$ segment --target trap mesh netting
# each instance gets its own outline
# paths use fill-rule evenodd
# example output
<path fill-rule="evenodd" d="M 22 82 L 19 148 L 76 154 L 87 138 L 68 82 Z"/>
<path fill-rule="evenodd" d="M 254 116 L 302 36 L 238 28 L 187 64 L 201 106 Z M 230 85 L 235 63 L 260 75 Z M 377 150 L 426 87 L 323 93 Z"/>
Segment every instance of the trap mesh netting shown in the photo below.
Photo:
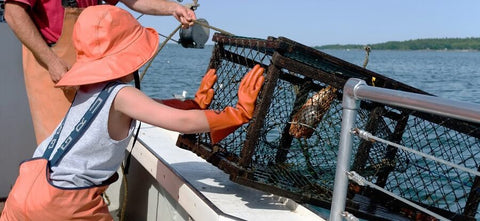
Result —
<path fill-rule="evenodd" d="M 180 135 L 176 145 L 194 152 L 230 175 L 232 181 L 299 201 L 330 209 L 341 126 L 342 106 L 342 89 L 346 80 L 353 77 L 365 80 L 370 85 L 424 94 L 428 93 L 282 37 L 261 39 L 222 35 L 217 33 L 212 39 L 215 43 L 209 67 L 217 69 L 218 80 L 214 86 L 215 97 L 209 108 L 217 110 L 236 105 L 238 85 L 244 75 L 256 64 L 261 64 L 265 69 L 265 82 L 259 95 L 252 120 L 235 131 L 218 144 L 212 146 L 208 134 Z M 473 175 L 426 159 L 380 142 L 367 141 L 356 137 L 353 142 L 351 169 L 377 185 L 450 219 L 464 220 L 479 217 L 477 209 L 480 197 L 480 180 Z M 373 102 L 361 101 L 355 126 L 376 136 L 468 168 L 479 168 L 480 143 L 478 138 L 480 134 L 478 125 L 448 118 L 403 109 Z M 359 186 L 351 181 L 347 198 L 347 210 L 361 217 L 376 219 L 403 219 L 430 220 L 430 217 L 374 189 Z"/>

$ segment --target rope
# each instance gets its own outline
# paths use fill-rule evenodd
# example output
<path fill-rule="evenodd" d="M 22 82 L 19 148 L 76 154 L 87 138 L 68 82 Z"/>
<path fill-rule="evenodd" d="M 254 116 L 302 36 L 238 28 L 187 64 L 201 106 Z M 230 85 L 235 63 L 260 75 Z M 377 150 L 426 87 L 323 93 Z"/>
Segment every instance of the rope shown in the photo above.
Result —
<path fill-rule="evenodd" d="M 151 60 L 148 62 L 146 67 L 145 68 L 142 72 L 140 76 L 140 81 L 142 81 L 144 76 L 146 73 L 146 72 L 151 65 L 153 61 L 158 54 L 163 48 L 166 44 L 172 37 L 182 26 L 183 25 L 179 25 L 167 38 L 160 46 L 159 48 Z"/>
<path fill-rule="evenodd" d="M 181 43 L 179 41 L 174 39 L 169 39 L 172 41 L 177 43 Z M 166 36 L 160 33 L 158 33 L 159 35 L 165 38 L 168 38 L 168 36 Z"/>
<path fill-rule="evenodd" d="M 217 31 L 223 34 L 233 36 L 235 35 L 233 34 L 218 28 L 214 27 L 202 22 L 200 22 L 196 20 L 193 22 L 195 23 L 203 26 Z"/>
<path fill-rule="evenodd" d="M 126 175 L 124 171 L 125 169 L 123 163 L 121 166 L 122 174 L 123 174 L 122 179 L 122 180 L 124 184 L 124 198 L 122 203 L 122 207 L 120 215 L 120 221 L 123 221 L 125 218 L 125 213 L 127 202 L 128 185 Z"/>

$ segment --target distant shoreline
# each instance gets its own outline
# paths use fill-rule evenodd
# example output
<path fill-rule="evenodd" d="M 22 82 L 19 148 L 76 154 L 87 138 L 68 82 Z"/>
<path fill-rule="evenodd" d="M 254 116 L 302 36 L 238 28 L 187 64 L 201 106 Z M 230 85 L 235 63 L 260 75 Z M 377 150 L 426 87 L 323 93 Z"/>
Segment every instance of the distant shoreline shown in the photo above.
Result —
<path fill-rule="evenodd" d="M 397 49 L 377 49 L 371 48 L 371 50 L 376 50 L 381 51 L 379 50 L 386 51 L 406 51 L 411 52 L 416 51 L 421 52 L 423 51 L 440 52 L 479 52 L 480 50 L 466 49 L 422 49 L 409 50 Z M 318 50 L 347 50 L 345 51 L 354 50 L 365 50 L 362 45 L 362 48 L 321 48 L 318 46 L 314 48 Z"/>
<path fill-rule="evenodd" d="M 313 47 L 319 49 L 359 49 L 364 50 L 365 47 L 368 46 L 373 50 L 399 50 L 408 51 L 417 50 L 440 51 L 480 51 L 480 38 L 432 38 L 428 39 L 421 39 L 402 41 L 391 41 L 383 43 L 371 44 L 366 45 L 354 44 L 349 44 L 343 45 L 337 44 L 318 46 Z"/>

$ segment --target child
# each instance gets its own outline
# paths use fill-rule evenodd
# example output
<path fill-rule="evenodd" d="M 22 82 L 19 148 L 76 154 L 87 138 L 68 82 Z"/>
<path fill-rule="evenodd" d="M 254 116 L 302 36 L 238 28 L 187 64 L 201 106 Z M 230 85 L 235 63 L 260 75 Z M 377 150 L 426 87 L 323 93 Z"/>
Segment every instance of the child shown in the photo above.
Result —
<path fill-rule="evenodd" d="M 134 78 L 134 73 L 155 55 L 159 41 L 157 32 L 150 28 L 144 28 L 126 11 L 114 6 L 100 5 L 85 8 L 74 27 L 73 39 L 77 54 L 77 61 L 55 86 L 62 87 L 78 87 L 76 96 L 69 111 L 54 133 L 37 147 L 33 159 L 21 163 L 19 176 L 8 198 L 0 220 L 113 220 L 101 195 L 112 181 L 116 179 L 115 175 L 123 159 L 125 150 L 133 133 L 136 120 L 167 129 L 184 133 L 210 132 L 213 143 L 218 142 L 252 117 L 255 102 L 264 80 L 263 74 L 264 70 L 257 65 L 241 80 L 238 93 L 239 98 L 236 107 L 228 107 L 220 112 L 205 110 L 213 96 L 212 84 L 216 81 L 215 71 L 211 70 L 205 75 L 195 99 L 182 103 L 171 101 L 164 103 L 180 107 L 173 108 L 160 103 L 150 98 L 139 90 L 127 84 Z M 181 110 L 195 107 L 202 108 L 195 110 Z"/>

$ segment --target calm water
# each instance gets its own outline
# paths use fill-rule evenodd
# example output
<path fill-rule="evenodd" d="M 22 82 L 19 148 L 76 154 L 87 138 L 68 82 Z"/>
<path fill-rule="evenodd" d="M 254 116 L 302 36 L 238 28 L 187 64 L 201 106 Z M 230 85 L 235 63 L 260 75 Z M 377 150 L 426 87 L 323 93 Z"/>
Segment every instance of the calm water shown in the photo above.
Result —
<path fill-rule="evenodd" d="M 372 50 L 369 57 L 368 69 L 383 75 L 441 97 L 470 102 L 480 103 L 480 52 L 442 51 L 378 51 Z M 203 49 L 187 49 L 175 44 L 168 44 L 157 56 L 148 70 L 142 82 L 142 88 L 148 95 L 159 98 L 170 98 L 174 94 L 181 94 L 183 90 L 187 91 L 187 96 L 193 96 L 197 89 L 200 81 L 207 68 L 212 52 L 213 46 L 208 45 Z M 362 50 L 324 50 L 322 51 L 362 67 L 366 52 Z"/>
<path fill-rule="evenodd" d="M 193 97 L 203 76 L 207 70 L 213 47 L 212 45 L 208 45 L 203 49 L 187 49 L 175 44 L 167 44 L 158 54 L 147 71 L 142 81 L 142 90 L 149 95 L 156 98 L 171 98 L 173 94 L 182 94 L 183 90 L 187 91 L 187 97 Z"/>
<path fill-rule="evenodd" d="M 410 85 L 432 94 L 442 97 L 452 99 L 480 103 L 480 52 L 440 51 L 371 51 L 367 68 L 378 73 L 396 80 Z M 324 52 L 343 59 L 357 65 L 362 66 L 365 56 L 365 52 L 361 50 L 346 51 L 344 50 L 326 50 Z"/>

